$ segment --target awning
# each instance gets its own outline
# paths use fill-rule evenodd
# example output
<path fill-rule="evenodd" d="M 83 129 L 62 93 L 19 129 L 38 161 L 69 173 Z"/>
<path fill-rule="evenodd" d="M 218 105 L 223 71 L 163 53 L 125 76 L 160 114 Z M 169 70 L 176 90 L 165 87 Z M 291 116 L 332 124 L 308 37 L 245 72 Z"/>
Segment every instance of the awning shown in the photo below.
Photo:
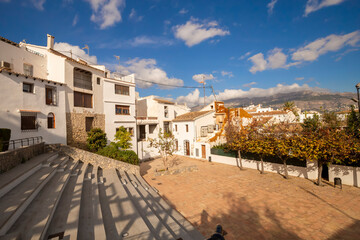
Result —
<path fill-rule="evenodd" d="M 30 110 L 20 109 L 19 112 L 22 113 L 39 113 L 42 111 L 34 110 Z"/>

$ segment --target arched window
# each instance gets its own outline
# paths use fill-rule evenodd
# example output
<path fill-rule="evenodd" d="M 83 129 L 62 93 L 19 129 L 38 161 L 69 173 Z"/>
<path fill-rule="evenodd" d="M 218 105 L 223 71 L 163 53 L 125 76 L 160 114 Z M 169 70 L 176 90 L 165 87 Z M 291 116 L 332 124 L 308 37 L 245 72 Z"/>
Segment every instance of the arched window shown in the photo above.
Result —
<path fill-rule="evenodd" d="M 55 128 L 55 116 L 54 114 L 50 112 L 47 117 L 48 127 L 49 128 Z"/>

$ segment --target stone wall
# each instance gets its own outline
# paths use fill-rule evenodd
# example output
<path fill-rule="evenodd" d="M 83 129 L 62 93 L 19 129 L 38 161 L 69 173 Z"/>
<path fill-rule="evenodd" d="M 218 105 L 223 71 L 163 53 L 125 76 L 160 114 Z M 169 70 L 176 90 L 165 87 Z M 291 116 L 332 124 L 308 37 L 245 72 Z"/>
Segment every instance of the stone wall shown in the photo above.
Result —
<path fill-rule="evenodd" d="M 43 142 L 38 144 L 23 147 L 3 152 L 0 152 L 0 173 L 5 172 L 18 165 L 30 159 L 31 158 L 41 154 L 44 153 L 44 149 L 45 143 Z"/>
<path fill-rule="evenodd" d="M 127 171 L 127 172 L 137 174 L 140 170 L 139 166 L 130 164 L 110 158 L 106 157 L 90 152 L 74 147 L 64 145 L 60 145 L 58 144 L 56 145 L 49 145 L 49 147 L 63 154 L 67 155 L 76 161 L 80 160 L 81 162 L 92 164 L 95 168 L 100 167 L 103 169 L 112 169 L 116 168 L 120 170 Z"/>
<path fill-rule="evenodd" d="M 86 141 L 87 137 L 86 126 L 86 117 L 92 117 L 94 118 L 92 128 L 101 128 L 104 132 L 105 130 L 105 115 L 103 114 L 85 113 L 78 113 L 72 112 L 74 113 L 66 113 L 67 136 L 67 143 L 68 145 L 83 149 L 86 149 Z"/>

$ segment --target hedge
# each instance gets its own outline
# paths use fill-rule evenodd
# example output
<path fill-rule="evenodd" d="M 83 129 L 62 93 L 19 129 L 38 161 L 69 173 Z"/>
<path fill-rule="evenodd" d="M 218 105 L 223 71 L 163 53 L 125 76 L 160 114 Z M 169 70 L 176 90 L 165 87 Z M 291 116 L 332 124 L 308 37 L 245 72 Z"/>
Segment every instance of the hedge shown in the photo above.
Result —
<path fill-rule="evenodd" d="M 120 150 L 114 146 L 110 145 L 107 146 L 99 150 L 97 153 L 98 154 L 118 160 L 124 162 L 135 165 L 139 165 L 139 159 L 137 155 L 134 151 L 130 150 Z"/>

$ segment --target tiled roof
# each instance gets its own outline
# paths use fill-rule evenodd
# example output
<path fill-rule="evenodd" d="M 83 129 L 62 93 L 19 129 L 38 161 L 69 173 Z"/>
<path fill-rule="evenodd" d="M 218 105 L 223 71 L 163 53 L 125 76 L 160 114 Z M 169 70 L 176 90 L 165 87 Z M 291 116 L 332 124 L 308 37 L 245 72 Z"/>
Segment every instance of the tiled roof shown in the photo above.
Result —
<path fill-rule="evenodd" d="M 16 72 L 11 70 L 7 68 L 0 68 L 0 73 L 4 71 L 5 72 L 9 73 L 9 75 L 13 74 L 17 76 L 22 76 L 26 78 L 31 78 L 35 80 L 47 81 L 49 84 L 50 82 L 55 84 L 66 85 L 65 83 L 55 81 L 47 79 L 41 78 L 34 76 L 32 76 Z"/>
<path fill-rule="evenodd" d="M 19 44 L 15 42 L 12 41 L 0 36 L 0 41 L 2 41 L 6 43 L 10 44 L 14 46 L 19 47 Z"/>
<path fill-rule="evenodd" d="M 174 122 L 188 121 L 192 121 L 199 117 L 207 114 L 211 112 L 215 112 L 213 111 L 200 111 L 196 112 L 191 112 L 184 114 L 181 115 L 176 117 L 173 121 Z"/>
<path fill-rule="evenodd" d="M 98 71 L 103 72 L 105 72 L 101 70 L 90 65 L 84 63 L 80 61 L 78 61 L 72 58 L 53 49 L 52 49 L 47 50 L 51 53 L 55 54 L 56 55 L 63 57 L 70 61 L 83 65 Z"/>
<path fill-rule="evenodd" d="M 160 103 L 167 104 L 175 105 L 173 104 L 175 103 L 168 100 L 162 99 L 154 98 L 154 100 Z"/>

